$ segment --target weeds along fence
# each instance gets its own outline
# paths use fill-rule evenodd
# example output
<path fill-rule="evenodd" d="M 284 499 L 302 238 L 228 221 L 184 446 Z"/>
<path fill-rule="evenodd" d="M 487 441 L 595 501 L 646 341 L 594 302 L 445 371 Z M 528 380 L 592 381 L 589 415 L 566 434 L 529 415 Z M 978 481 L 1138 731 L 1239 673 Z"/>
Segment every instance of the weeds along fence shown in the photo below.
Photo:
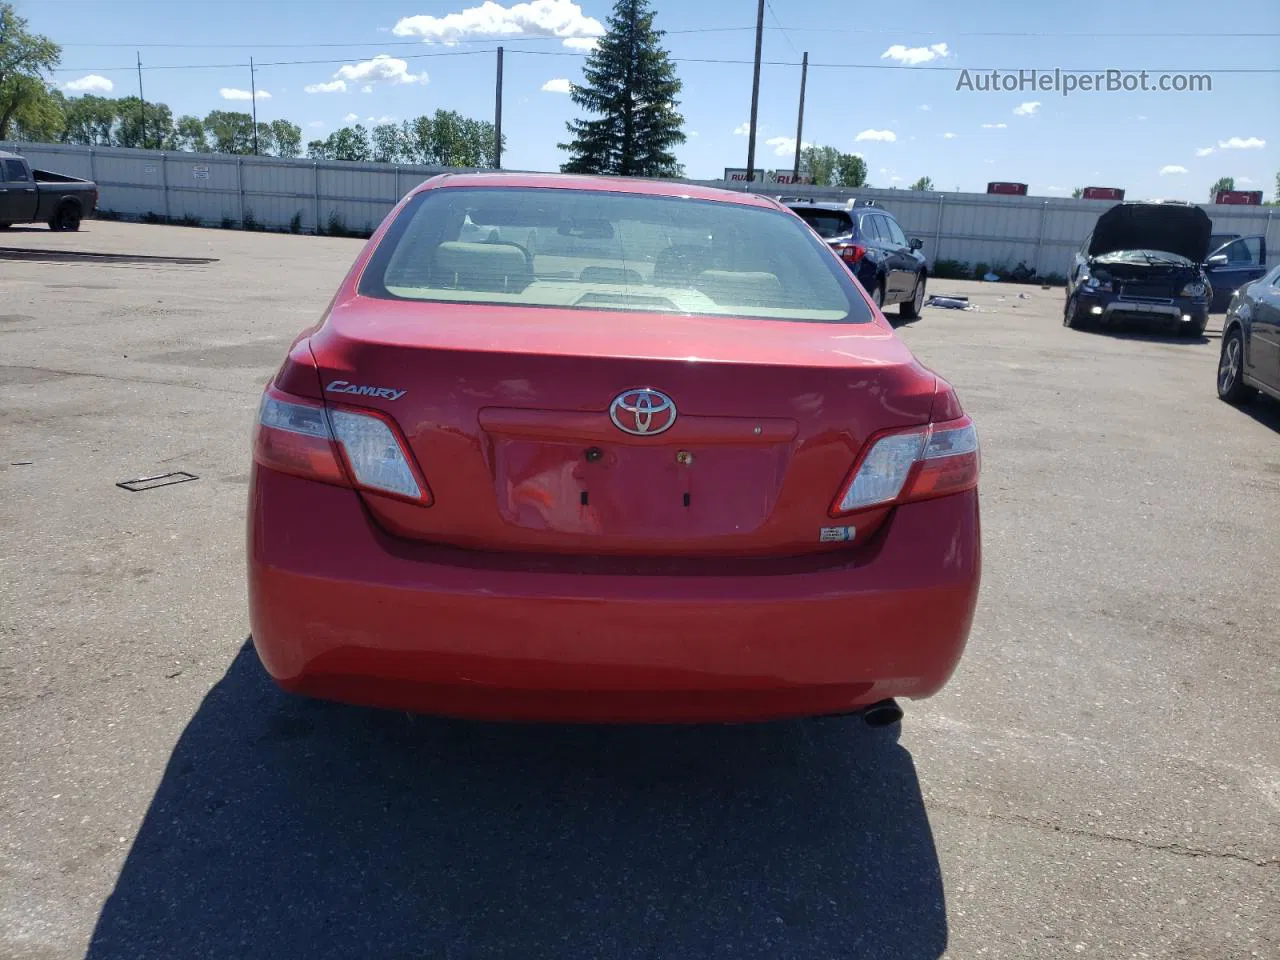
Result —
<path fill-rule="evenodd" d="M 362 236 L 376 227 L 399 199 L 423 180 L 447 170 L 440 167 L 154 151 L 58 144 L 19 143 L 0 146 L 25 155 L 33 166 L 94 180 L 100 185 L 100 207 L 110 215 L 155 222 Z M 859 188 L 771 187 L 751 185 L 759 193 L 801 193 L 817 200 L 871 199 L 893 213 L 909 236 L 921 238 L 930 266 L 950 272 L 987 265 L 1000 274 L 1022 263 L 1042 276 L 1066 273 L 1072 255 L 1111 201 Z M 1280 257 L 1280 217 L 1272 216 L 1278 208 L 1203 204 L 1217 233 L 1264 234 L 1272 264 Z M 690 181 L 712 186 L 728 186 L 720 181 Z"/>

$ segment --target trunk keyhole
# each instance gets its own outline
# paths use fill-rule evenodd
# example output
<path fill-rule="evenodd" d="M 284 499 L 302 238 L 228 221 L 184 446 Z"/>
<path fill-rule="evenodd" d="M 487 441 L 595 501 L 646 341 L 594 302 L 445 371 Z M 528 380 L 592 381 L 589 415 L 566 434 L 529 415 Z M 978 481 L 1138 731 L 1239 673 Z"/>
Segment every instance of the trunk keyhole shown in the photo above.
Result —
<path fill-rule="evenodd" d="M 603 451 L 598 447 L 593 446 L 584 450 L 584 456 L 587 462 L 596 462 L 602 459 L 603 455 Z"/>
<path fill-rule="evenodd" d="M 690 506 L 691 498 L 691 494 L 687 492 L 683 494 L 683 504 L 686 508 Z"/>
<path fill-rule="evenodd" d="M 580 492 L 580 502 L 582 506 L 587 506 L 589 501 L 588 491 L 584 490 Z"/>

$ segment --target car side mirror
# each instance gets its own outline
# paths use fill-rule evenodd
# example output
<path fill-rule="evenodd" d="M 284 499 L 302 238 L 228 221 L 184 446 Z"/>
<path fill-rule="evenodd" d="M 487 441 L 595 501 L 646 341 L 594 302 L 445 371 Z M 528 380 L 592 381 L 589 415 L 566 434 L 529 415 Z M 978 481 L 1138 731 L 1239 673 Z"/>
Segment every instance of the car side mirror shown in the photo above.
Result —
<path fill-rule="evenodd" d="M 923 241 L 918 238 L 911 238 L 909 242 L 909 246 L 912 251 L 919 251 L 923 246 Z"/>
<path fill-rule="evenodd" d="M 1218 254 L 1208 258 L 1205 265 L 1209 268 L 1213 268 L 1225 266 L 1228 264 L 1228 257 L 1224 254 Z"/>

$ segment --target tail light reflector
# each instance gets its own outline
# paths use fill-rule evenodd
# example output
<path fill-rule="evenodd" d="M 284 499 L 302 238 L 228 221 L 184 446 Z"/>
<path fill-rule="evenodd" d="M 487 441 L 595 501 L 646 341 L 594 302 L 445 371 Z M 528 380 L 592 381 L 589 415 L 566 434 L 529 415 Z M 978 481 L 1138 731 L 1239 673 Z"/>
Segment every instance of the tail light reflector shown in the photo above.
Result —
<path fill-rule="evenodd" d="M 322 403 L 298 398 L 269 386 L 261 403 L 254 449 L 255 460 L 264 467 L 326 483 L 369 490 L 426 505 L 431 503 L 431 495 L 395 423 L 379 412 L 342 406 L 327 410 Z"/>
<path fill-rule="evenodd" d="M 970 418 L 964 416 L 955 420 L 880 434 L 868 446 L 834 501 L 831 512 L 834 516 L 870 507 L 930 498 L 958 492 L 976 487 L 980 470 L 980 450 L 976 430 Z"/>

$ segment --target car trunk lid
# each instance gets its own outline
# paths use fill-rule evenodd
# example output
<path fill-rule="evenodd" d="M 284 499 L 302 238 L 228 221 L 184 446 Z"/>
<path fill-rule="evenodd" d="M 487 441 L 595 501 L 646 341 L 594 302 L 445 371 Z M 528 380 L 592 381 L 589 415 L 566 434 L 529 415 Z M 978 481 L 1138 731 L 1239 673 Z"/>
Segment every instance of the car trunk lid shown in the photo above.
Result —
<path fill-rule="evenodd" d="M 351 403 L 383 410 L 398 423 L 432 490 L 429 508 L 368 492 L 361 493 L 374 519 L 395 535 L 481 550 L 647 555 L 779 555 L 831 548 L 827 509 L 864 439 L 878 430 L 927 422 L 936 381 L 891 333 L 878 325 L 801 323 L 625 312 L 354 300 L 339 304 L 311 343 L 329 403 Z M 883 514 L 872 511 L 854 521 L 864 540 Z M 700 356 L 689 356 L 687 344 L 697 342 Z"/>

